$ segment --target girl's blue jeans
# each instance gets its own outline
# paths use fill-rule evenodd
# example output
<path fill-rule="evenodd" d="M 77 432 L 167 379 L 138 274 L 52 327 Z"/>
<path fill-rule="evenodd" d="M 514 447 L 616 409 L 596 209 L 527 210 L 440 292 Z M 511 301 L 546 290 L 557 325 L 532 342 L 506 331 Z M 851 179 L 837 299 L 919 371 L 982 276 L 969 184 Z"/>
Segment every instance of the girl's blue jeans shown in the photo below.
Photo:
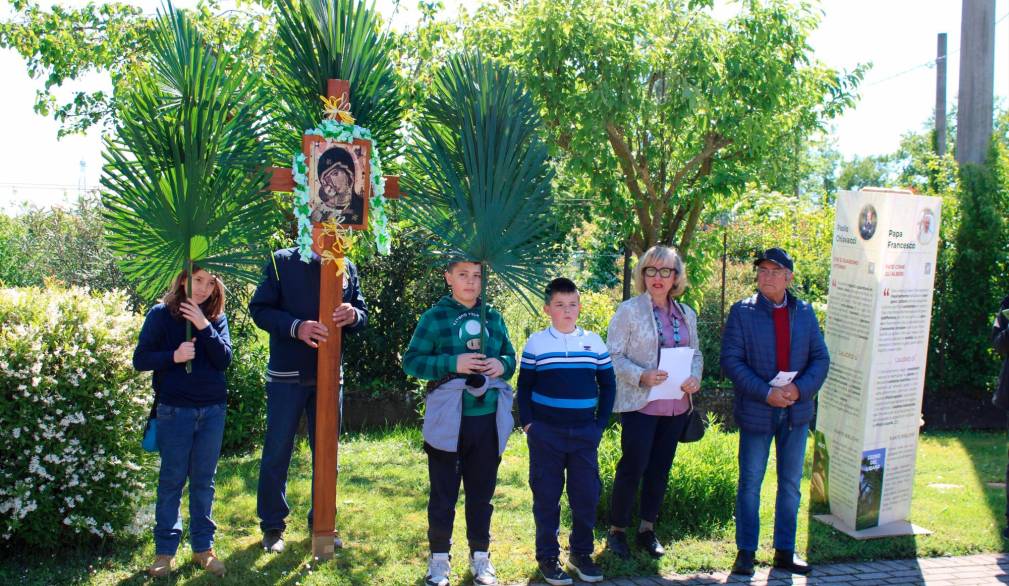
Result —
<path fill-rule="evenodd" d="M 214 478 L 222 444 L 226 410 L 226 404 L 195 408 L 167 406 L 162 404 L 157 407 L 157 441 L 161 459 L 155 515 L 154 539 L 156 555 L 175 555 L 181 540 L 182 532 L 181 499 L 184 486 L 189 481 L 190 541 L 193 552 L 202 552 L 212 548 L 216 526 L 211 517 L 214 494 Z"/>

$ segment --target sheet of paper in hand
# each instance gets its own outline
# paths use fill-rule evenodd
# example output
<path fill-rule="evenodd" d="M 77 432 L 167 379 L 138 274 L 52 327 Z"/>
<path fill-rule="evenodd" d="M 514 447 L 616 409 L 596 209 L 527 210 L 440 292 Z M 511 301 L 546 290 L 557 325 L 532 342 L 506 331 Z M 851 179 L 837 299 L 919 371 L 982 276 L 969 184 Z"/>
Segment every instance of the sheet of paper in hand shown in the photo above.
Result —
<path fill-rule="evenodd" d="M 780 371 L 768 384 L 772 387 L 781 387 L 792 382 L 797 375 L 797 371 L 788 372 Z"/>
<path fill-rule="evenodd" d="M 684 394 L 680 387 L 686 379 L 691 376 L 691 367 L 694 351 L 691 347 L 685 348 L 662 348 L 658 368 L 669 374 L 666 380 L 650 389 L 648 397 L 649 401 L 664 399 L 677 399 L 682 398 Z"/>

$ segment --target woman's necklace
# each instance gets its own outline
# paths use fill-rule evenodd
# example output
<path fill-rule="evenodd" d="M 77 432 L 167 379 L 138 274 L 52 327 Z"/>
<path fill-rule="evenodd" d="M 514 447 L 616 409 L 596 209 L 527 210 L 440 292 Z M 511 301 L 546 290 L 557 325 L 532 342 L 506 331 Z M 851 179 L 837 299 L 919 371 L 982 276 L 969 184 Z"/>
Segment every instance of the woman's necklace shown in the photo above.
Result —
<path fill-rule="evenodd" d="M 663 347 L 665 343 L 665 338 L 659 312 L 662 310 L 658 307 L 653 305 L 653 316 L 655 320 L 657 330 L 659 339 L 659 346 Z M 670 315 L 673 328 L 673 347 L 678 347 L 681 345 L 680 326 L 680 321 L 678 317 L 672 314 L 670 310 Z"/>

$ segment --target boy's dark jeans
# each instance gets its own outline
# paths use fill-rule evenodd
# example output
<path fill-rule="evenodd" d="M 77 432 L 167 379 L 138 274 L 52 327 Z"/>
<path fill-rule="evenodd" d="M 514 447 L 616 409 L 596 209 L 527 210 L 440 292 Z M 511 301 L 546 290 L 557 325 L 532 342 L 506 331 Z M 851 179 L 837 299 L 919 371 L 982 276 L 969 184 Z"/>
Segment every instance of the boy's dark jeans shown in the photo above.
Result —
<path fill-rule="evenodd" d="M 466 491 L 465 510 L 468 544 L 471 551 L 488 551 L 490 540 L 490 526 L 493 509 L 491 502 L 496 486 L 497 473 L 500 462 L 495 413 L 484 415 L 462 417 L 459 439 L 459 448 L 457 452 L 448 452 L 436 449 L 425 442 L 424 448 L 427 453 L 430 483 L 430 494 L 428 506 L 428 537 L 431 553 L 448 553 L 451 547 L 455 510 L 461 480 Z"/>
<path fill-rule="evenodd" d="M 598 464 L 598 446 L 602 431 L 593 423 L 571 428 L 556 426 L 537 421 L 531 424 L 527 434 L 530 459 L 529 483 L 533 493 L 533 510 L 536 526 L 536 559 L 540 561 L 559 557 L 560 551 L 558 540 L 560 517 L 560 498 L 565 486 L 565 471 L 567 474 L 567 490 L 572 519 L 572 529 L 569 539 L 570 553 L 589 555 L 594 550 L 593 529 L 601 488 Z"/>

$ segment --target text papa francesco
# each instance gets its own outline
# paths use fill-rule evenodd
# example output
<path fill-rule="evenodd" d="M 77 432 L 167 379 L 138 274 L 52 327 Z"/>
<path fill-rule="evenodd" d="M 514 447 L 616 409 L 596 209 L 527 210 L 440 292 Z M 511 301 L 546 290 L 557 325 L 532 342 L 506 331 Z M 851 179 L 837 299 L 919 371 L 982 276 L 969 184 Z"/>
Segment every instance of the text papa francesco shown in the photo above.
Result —
<path fill-rule="evenodd" d="M 889 230 L 888 235 L 889 239 L 887 245 L 887 249 L 901 249 L 912 250 L 916 249 L 916 243 L 908 241 L 903 242 L 892 240 L 895 239 L 903 238 L 903 233 L 899 231 Z"/>

